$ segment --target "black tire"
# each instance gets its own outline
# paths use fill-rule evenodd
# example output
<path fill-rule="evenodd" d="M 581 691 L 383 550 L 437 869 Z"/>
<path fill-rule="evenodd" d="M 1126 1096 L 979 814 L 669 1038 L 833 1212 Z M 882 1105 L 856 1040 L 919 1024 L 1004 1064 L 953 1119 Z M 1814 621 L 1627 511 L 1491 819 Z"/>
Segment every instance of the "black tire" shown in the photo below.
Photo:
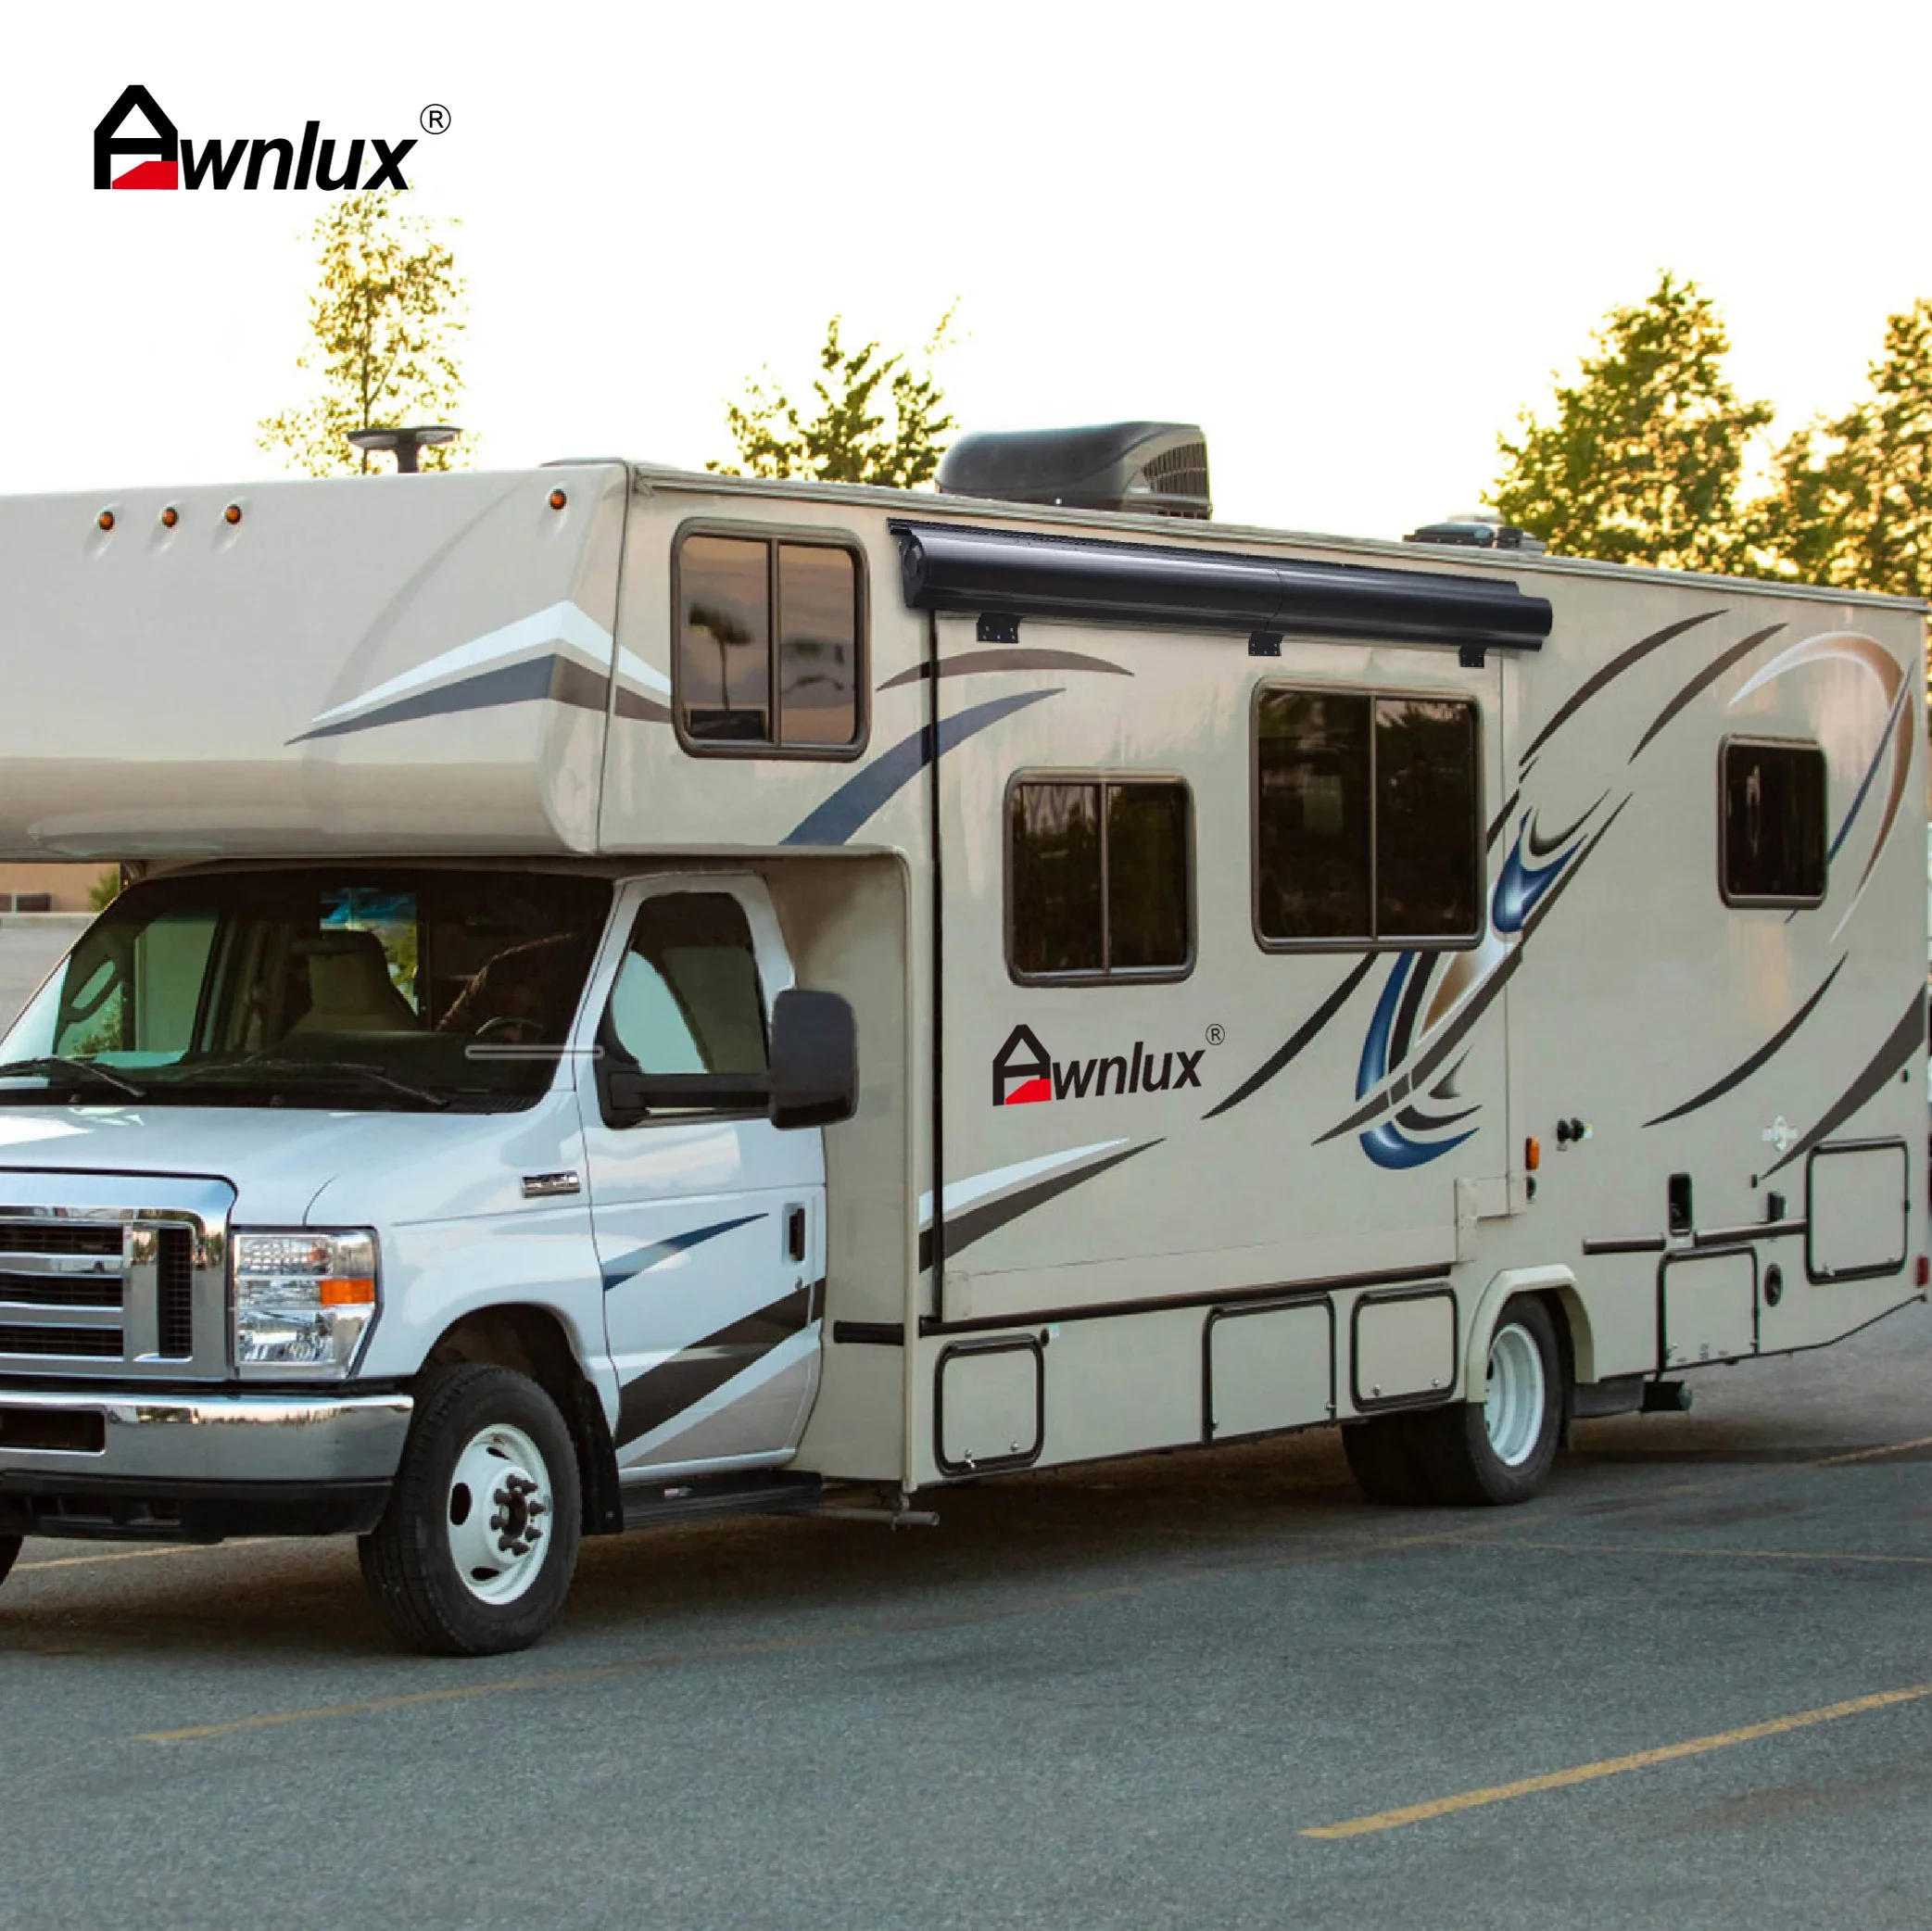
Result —
<path fill-rule="evenodd" d="M 1409 1415 L 1395 1415 L 1346 1424 L 1342 1429 L 1343 1445 L 1352 1475 L 1368 1500 L 1383 1506 L 1418 1507 L 1435 1499 L 1420 1458 Z"/>
<path fill-rule="evenodd" d="M 22 1537 L 10 1535 L 0 1535 L 0 1582 L 4 1580 L 11 1570 L 21 1549 Z"/>
<path fill-rule="evenodd" d="M 533 1380 L 504 1367 L 462 1364 L 431 1370 L 420 1380 L 411 1424 L 386 1510 L 374 1530 L 359 1540 L 364 1583 L 385 1625 L 405 1645 L 434 1654 L 476 1656 L 517 1650 L 537 1642 L 556 1621 L 570 1584 L 582 1534 L 579 1472 L 568 1430 L 553 1401 Z M 469 1541 L 487 1541 L 501 1568 L 461 1568 L 451 1538 L 467 1526 Z M 501 1468 L 504 1485 L 484 1495 L 456 1477 L 466 1455 L 480 1458 L 489 1482 Z M 543 1467 L 526 1471 L 524 1447 L 533 1447 Z M 549 1508 L 533 1513 L 532 1503 L 548 1487 Z M 495 1600 L 490 1592 L 513 1587 L 518 1593 Z M 516 1483 L 535 1479 L 536 1490 L 518 1490 Z"/>
<path fill-rule="evenodd" d="M 1431 1486 L 1441 1502 L 1465 1506 L 1512 1506 L 1528 1500 L 1543 1488 L 1557 1457 L 1566 1404 L 1562 1356 L 1553 1319 L 1543 1301 L 1522 1295 L 1506 1304 L 1493 1332 L 1486 1365 L 1485 1393 L 1498 1372 L 1514 1366 L 1518 1382 L 1534 1382 L 1502 1445 L 1508 1459 L 1491 1437 L 1486 1401 L 1463 1402 L 1412 1417 L 1415 1447 Z M 1523 1377 L 1523 1344 L 1534 1350 L 1540 1375 Z M 1513 1365 L 1500 1358 L 1504 1350 L 1514 1354 Z"/>

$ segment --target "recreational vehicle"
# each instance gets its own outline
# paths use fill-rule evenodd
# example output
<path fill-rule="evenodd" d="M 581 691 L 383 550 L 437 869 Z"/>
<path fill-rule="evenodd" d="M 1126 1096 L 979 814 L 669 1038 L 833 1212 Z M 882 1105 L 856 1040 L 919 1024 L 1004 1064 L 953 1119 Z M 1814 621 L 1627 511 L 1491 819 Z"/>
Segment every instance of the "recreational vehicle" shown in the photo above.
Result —
<path fill-rule="evenodd" d="M 1212 524 L 1203 446 L 1149 424 L 963 443 L 934 494 L 767 482 L 599 461 L 529 470 L 19 498 L 0 504 L 0 857 L 125 862 L 131 877 L 0 1043 L 0 1570 L 30 1533 L 133 1538 L 353 1533 L 375 1604 L 401 1640 L 460 1654 L 527 1645 L 558 1615 L 582 1536 L 736 1511 L 872 1505 L 895 1520 L 947 1483 L 1335 1423 L 1366 1494 L 1385 1503 L 1509 1504 L 1543 1483 L 1572 1418 L 1681 1405 L 1696 1372 L 1834 1342 L 1926 1294 L 1925 712 L 1922 609 L 1898 600 L 1596 564 L 1473 523 L 1370 543 Z"/>

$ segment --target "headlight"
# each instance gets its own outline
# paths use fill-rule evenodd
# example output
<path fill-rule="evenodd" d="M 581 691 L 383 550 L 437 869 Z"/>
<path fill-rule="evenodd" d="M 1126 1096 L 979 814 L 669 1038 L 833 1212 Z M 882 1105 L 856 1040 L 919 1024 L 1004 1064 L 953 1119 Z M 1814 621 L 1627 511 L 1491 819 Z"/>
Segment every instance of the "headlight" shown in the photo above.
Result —
<path fill-rule="evenodd" d="M 267 1376 L 342 1378 L 351 1369 L 377 1310 L 376 1238 L 372 1231 L 356 1230 L 332 1232 L 236 1233 L 234 1238 L 233 1336 L 235 1364 L 241 1372 Z"/>

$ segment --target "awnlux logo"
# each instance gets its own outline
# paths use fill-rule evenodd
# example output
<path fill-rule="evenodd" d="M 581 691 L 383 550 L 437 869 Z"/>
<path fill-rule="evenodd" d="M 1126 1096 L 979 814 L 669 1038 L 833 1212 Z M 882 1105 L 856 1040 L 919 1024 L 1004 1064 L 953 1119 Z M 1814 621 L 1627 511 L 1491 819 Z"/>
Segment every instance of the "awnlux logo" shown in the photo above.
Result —
<path fill-rule="evenodd" d="M 1141 1041 L 1135 1041 L 1130 1054 L 1100 1055 L 1074 1061 L 1054 1061 L 1030 1028 L 1017 1025 L 992 1062 L 993 1105 L 998 1106 L 1151 1092 L 1201 1086 L 1197 1066 L 1206 1050 L 1161 1052 L 1157 1056 Z"/>
<path fill-rule="evenodd" d="M 96 189 L 257 189 L 339 191 L 408 187 L 400 164 L 416 143 L 414 136 L 393 143 L 373 137 L 356 137 L 340 147 L 335 138 L 322 138 L 320 121 L 307 120 L 299 136 L 201 140 L 184 139 L 150 92 L 137 83 L 127 86 L 94 131 L 94 184 Z M 373 165 L 364 178 L 365 156 Z"/>

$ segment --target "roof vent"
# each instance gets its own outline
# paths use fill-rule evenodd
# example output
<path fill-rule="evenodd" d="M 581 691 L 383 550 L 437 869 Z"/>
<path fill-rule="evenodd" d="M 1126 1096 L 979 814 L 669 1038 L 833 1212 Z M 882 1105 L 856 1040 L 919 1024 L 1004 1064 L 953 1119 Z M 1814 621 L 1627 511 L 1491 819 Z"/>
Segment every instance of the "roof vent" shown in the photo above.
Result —
<path fill-rule="evenodd" d="M 1202 429 L 1193 424 L 1137 422 L 1051 430 L 970 434 L 953 446 L 940 465 L 936 485 L 942 493 L 1094 510 L 1205 519 L 1211 515 L 1206 445 Z"/>
<path fill-rule="evenodd" d="M 1498 522 L 1477 511 L 1419 527 L 1403 537 L 1406 542 L 1513 550 L 1528 554 L 1544 554 L 1547 549 L 1545 541 L 1522 528 Z"/>

